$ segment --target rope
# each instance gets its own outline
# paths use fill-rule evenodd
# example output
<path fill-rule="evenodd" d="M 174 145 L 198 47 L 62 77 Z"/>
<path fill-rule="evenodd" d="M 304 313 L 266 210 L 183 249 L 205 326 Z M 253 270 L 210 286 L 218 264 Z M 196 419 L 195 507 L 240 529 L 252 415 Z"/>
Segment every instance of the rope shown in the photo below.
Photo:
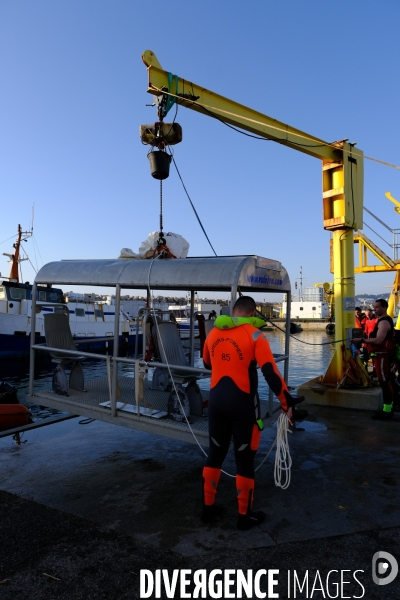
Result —
<path fill-rule="evenodd" d="M 192 208 L 198 221 L 203 232 L 215 256 L 217 256 L 217 255 L 210 241 L 198 214 L 190 197 L 184 183 L 177 166 L 174 158 L 172 154 L 172 159 L 177 172 L 180 179 L 185 192 L 188 198 Z"/>
<path fill-rule="evenodd" d="M 164 118 L 172 107 L 176 100 L 176 96 L 172 94 L 168 94 L 168 96 L 166 104 L 163 112 L 163 116 Z M 172 75 L 172 73 L 168 73 L 168 89 L 171 89 L 171 85 L 174 77 L 175 87 L 176 94 L 178 91 L 178 76 L 176 75 Z"/>
<path fill-rule="evenodd" d="M 290 337 L 295 340 L 299 342 L 308 345 L 317 346 L 328 345 L 348 341 L 352 338 L 348 338 L 337 340 L 326 342 L 319 343 L 315 343 L 307 342 L 296 337 L 292 334 L 289 334 Z M 275 327 L 282 332 L 286 334 L 286 331 L 277 325 L 272 321 L 266 317 L 257 309 L 256 308 L 256 312 L 266 323 L 270 323 L 270 324 Z"/>
<path fill-rule="evenodd" d="M 289 429 L 289 420 L 286 414 L 282 413 L 278 419 L 277 430 L 277 436 L 276 440 L 277 444 L 274 473 L 275 486 L 285 489 L 289 487 L 291 479 L 291 472 L 292 460 L 290 454 L 287 432 L 293 433 Z"/>
<path fill-rule="evenodd" d="M 291 338 L 299 342 L 307 345 L 318 346 L 334 344 L 343 342 L 348 341 L 353 338 L 345 338 L 343 339 L 326 342 L 319 343 L 315 343 L 307 342 L 296 337 L 292 334 L 289 334 Z M 268 319 L 263 318 L 265 319 L 264 320 L 272 325 L 281 331 L 281 332 L 286 333 L 284 329 L 281 328 L 274 323 Z M 258 313 L 261 314 L 263 313 Z"/>
<path fill-rule="evenodd" d="M 166 359 L 166 363 L 170 379 L 171 379 L 174 391 L 178 400 L 180 406 L 181 412 L 185 419 L 191 433 L 198 446 L 203 454 L 207 457 L 207 454 L 200 444 L 194 432 L 184 411 L 179 394 L 177 390 L 167 358 L 161 336 L 160 337 L 158 323 L 153 305 L 153 296 L 152 291 L 150 287 L 150 276 L 152 267 L 154 262 L 158 257 L 153 258 L 150 265 L 148 276 L 148 289 L 150 297 L 150 308 L 153 314 L 153 319 L 156 325 L 159 343 L 160 343 L 163 350 L 164 355 Z"/>

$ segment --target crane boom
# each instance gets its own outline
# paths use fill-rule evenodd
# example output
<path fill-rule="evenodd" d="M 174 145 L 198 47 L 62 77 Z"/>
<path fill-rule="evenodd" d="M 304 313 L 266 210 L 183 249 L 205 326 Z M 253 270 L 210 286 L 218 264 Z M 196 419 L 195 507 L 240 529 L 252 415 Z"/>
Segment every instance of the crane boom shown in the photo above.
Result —
<path fill-rule="evenodd" d="M 333 161 L 339 161 L 341 157 L 341 149 L 336 149 L 334 145 L 265 115 L 189 81 L 178 77 L 178 90 L 174 89 L 175 83 L 171 86 L 173 90 L 169 90 L 169 83 L 168 72 L 163 70 L 158 60 L 151 51 L 147 50 L 142 54 L 142 60 L 148 68 L 148 92 L 156 96 L 162 95 L 166 93 L 174 97 L 178 104 L 204 114 L 218 119 L 252 133 L 272 140 L 318 158 Z"/>

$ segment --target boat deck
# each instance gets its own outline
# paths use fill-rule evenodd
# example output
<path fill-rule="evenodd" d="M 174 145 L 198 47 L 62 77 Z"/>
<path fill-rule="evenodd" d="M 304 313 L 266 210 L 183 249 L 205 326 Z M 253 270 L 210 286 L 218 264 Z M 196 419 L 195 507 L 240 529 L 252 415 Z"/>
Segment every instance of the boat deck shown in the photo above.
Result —
<path fill-rule="evenodd" d="M 117 400 L 117 407 L 116 416 L 113 416 L 110 406 L 109 378 L 100 376 L 85 380 L 86 391 L 69 390 L 69 396 L 58 395 L 50 389 L 34 389 L 34 396 L 28 396 L 27 401 L 75 414 L 171 438 L 189 442 L 196 443 L 191 428 L 199 441 L 207 445 L 208 437 L 207 408 L 205 408 L 203 416 L 190 415 L 189 419 L 190 429 L 186 420 L 178 421 L 168 416 L 167 403 L 170 392 L 156 390 L 151 388 L 152 381 L 144 379 L 144 399 L 139 404 L 139 415 L 135 399 L 135 378 L 126 376 L 118 376 L 119 394 Z M 261 400 L 261 415 L 268 416 L 269 400 Z M 207 401 L 209 396 L 209 390 L 201 389 L 203 401 Z"/>

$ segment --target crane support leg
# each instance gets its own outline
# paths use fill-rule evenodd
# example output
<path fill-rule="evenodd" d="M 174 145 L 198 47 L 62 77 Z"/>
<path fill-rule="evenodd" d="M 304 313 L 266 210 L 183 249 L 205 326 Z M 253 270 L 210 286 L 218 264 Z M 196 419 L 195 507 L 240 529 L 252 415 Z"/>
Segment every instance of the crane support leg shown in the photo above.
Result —
<path fill-rule="evenodd" d="M 334 277 L 335 324 L 335 339 L 342 340 L 346 338 L 346 329 L 355 327 L 355 298 L 354 255 L 354 234 L 352 229 L 338 229 L 333 232 Z M 343 378 L 344 374 L 343 351 L 342 346 L 345 342 L 336 344 L 335 353 L 322 381 L 328 384 L 338 384 Z"/>

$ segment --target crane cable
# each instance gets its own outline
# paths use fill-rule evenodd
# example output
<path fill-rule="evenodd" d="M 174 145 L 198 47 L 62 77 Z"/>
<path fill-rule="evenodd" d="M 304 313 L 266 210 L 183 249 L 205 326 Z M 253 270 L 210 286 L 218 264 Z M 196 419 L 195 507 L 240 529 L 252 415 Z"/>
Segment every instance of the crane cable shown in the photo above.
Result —
<path fill-rule="evenodd" d="M 217 254 L 207 234 L 198 214 L 194 205 L 190 197 L 182 178 L 178 168 L 175 160 L 173 154 L 171 154 L 174 165 L 185 192 L 193 210 L 203 232 L 215 256 L 217 256 Z"/>
<path fill-rule="evenodd" d="M 162 208 L 163 210 L 162 202 L 163 198 L 162 197 L 162 180 L 160 180 L 160 220 L 159 218 L 160 224 L 160 232 L 159 230 L 160 237 L 163 237 L 163 217 Z"/>

